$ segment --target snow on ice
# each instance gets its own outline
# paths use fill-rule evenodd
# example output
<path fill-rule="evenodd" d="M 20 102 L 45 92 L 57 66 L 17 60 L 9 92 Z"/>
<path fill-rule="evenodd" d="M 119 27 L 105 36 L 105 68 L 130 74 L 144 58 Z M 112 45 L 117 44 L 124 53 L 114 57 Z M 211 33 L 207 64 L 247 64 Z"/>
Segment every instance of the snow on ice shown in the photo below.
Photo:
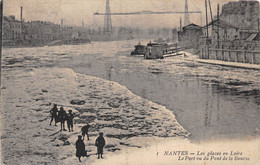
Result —
<path fill-rule="evenodd" d="M 94 145 L 94 141 L 100 131 L 104 132 L 105 138 L 107 142 L 105 149 L 105 156 L 124 150 L 124 148 L 131 148 L 138 149 L 145 146 L 149 146 L 149 140 L 158 137 L 178 137 L 187 138 L 189 134 L 176 120 L 174 115 L 164 107 L 151 102 L 133 94 L 127 88 L 116 83 L 93 77 L 74 73 L 71 69 L 49 68 L 42 68 L 40 69 L 32 69 L 10 70 L 3 75 L 2 104 L 2 148 L 3 164 L 33 164 L 75 164 L 79 162 L 75 156 L 75 142 L 80 132 L 80 128 L 87 122 L 91 125 L 90 132 L 90 140 L 85 142 L 89 157 L 82 161 L 89 163 L 96 161 L 96 148 Z M 74 132 L 59 132 L 61 126 L 49 126 L 50 118 L 49 112 L 53 105 L 58 103 L 58 107 L 63 106 L 66 111 L 71 109 L 76 116 L 74 120 L 75 124 Z"/>

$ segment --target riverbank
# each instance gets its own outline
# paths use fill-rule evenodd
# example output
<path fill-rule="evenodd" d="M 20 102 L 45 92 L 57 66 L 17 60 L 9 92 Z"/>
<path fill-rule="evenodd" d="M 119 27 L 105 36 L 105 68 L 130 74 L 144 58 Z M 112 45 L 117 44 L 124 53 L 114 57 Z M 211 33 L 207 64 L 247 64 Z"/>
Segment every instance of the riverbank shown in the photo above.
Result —
<path fill-rule="evenodd" d="M 99 132 L 104 132 L 105 137 L 107 144 L 105 148 L 105 158 L 119 151 L 125 151 L 125 148 L 141 148 L 149 146 L 151 141 L 156 138 L 164 138 L 172 137 L 184 139 L 190 134 L 177 122 L 173 113 L 162 106 L 151 102 L 133 94 L 129 90 L 115 82 L 107 81 L 102 79 L 75 73 L 69 69 L 51 68 L 14 70 L 10 68 L 3 69 L 3 82 L 1 102 L 2 118 L 1 136 L 3 164 L 36 164 L 77 164 L 78 160 L 75 156 L 75 142 L 80 132 L 80 128 L 87 122 L 91 125 L 90 132 L 90 140 L 85 142 L 89 157 L 83 159 L 83 163 L 89 164 L 96 161 L 96 148 L 93 143 Z M 54 103 L 64 107 L 67 112 L 70 108 L 75 115 L 75 125 L 74 132 L 59 132 L 60 127 L 49 126 L 50 117 L 49 112 Z"/>
<path fill-rule="evenodd" d="M 36 42 L 25 42 L 21 41 L 16 43 L 4 42 L 3 45 L 4 48 L 19 48 L 36 47 L 53 46 L 71 45 L 77 45 L 91 43 L 91 40 L 89 39 L 68 39 L 64 40 L 57 40 L 46 42 L 40 42 L 42 43 Z"/>
<path fill-rule="evenodd" d="M 206 59 L 201 59 L 196 55 L 194 55 L 190 53 L 185 52 L 185 53 L 188 57 L 184 59 L 190 61 L 195 61 L 199 63 L 209 64 L 216 65 L 224 66 L 229 67 L 241 68 L 248 69 L 260 70 L 260 65 L 254 64 L 245 63 L 231 62 L 218 60 Z"/>

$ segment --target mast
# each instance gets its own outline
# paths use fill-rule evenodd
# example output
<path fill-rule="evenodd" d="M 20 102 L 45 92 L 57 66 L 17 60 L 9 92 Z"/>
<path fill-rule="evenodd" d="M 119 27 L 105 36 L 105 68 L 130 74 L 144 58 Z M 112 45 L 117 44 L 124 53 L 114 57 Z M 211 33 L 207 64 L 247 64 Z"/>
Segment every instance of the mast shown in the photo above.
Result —
<path fill-rule="evenodd" d="M 206 14 L 206 33 L 207 31 L 206 36 L 208 40 L 208 21 L 207 8 L 207 0 L 205 0 L 205 4 Z"/>
<path fill-rule="evenodd" d="M 220 47 L 219 42 L 219 5 L 218 3 L 217 10 L 217 43 L 218 49 Z"/>
<path fill-rule="evenodd" d="M 209 1 L 209 5 L 211 17 L 212 27 L 212 29 L 214 29 L 213 22 L 213 16 L 212 11 L 211 4 L 210 0 L 207 1 Z"/>
<path fill-rule="evenodd" d="M 0 26 L 1 24 L 0 29 L 0 88 L 3 86 L 2 85 L 1 81 L 2 79 L 1 80 L 2 74 L 2 68 L 1 70 L 2 66 L 1 64 L 2 62 L 2 40 L 3 40 L 2 36 L 3 32 L 2 34 L 3 27 L 2 29 L 3 22 L 2 24 L 3 20 L 3 0 L 0 0 Z M 0 90 L 0 94 L 1 93 L 1 89 Z"/>
<path fill-rule="evenodd" d="M 184 26 L 185 26 L 190 24 L 189 14 L 188 5 L 188 0 L 185 0 L 185 15 Z"/>
<path fill-rule="evenodd" d="M 208 32 L 209 34 L 208 27 L 208 22 L 207 9 L 207 0 L 205 0 L 205 4 L 206 14 L 206 30 L 207 34 L 206 35 L 206 44 L 207 54 L 207 58 L 209 58 L 209 47 L 208 44 L 209 44 L 208 41 L 209 43 L 208 37 L 209 39 L 208 35 L 209 36 Z"/>

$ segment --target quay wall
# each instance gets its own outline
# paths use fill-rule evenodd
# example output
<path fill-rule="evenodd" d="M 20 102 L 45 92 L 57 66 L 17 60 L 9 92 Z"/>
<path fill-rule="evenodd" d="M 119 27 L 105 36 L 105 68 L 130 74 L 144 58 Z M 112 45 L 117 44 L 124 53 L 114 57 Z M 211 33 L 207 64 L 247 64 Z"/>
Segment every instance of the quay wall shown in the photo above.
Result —
<path fill-rule="evenodd" d="M 205 58 L 205 55 L 204 58 L 205 59 L 210 59 L 226 61 L 233 62 L 247 63 L 256 64 L 260 64 L 260 51 L 256 50 L 254 51 L 238 50 L 220 49 L 209 48 L 208 51 L 209 51 L 208 58 Z"/>
<path fill-rule="evenodd" d="M 260 64 L 260 42 L 258 41 L 248 41 L 250 42 L 244 41 L 233 41 L 231 42 L 225 41 L 219 43 L 219 46 L 210 44 L 208 46 L 204 43 L 200 44 L 200 49 L 199 47 L 200 53 L 200 58 L 203 59 L 210 59 L 226 61 L 233 62 L 245 63 L 256 64 Z"/>

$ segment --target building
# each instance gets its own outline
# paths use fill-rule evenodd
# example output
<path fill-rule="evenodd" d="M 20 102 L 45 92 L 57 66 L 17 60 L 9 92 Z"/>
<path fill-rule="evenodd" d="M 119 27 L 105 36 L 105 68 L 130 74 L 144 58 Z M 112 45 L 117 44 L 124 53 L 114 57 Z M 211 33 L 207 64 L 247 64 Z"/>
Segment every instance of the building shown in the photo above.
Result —
<path fill-rule="evenodd" d="M 219 19 L 220 20 L 215 20 L 211 22 L 207 25 L 203 27 L 203 36 L 207 36 L 207 27 L 208 29 L 208 36 L 211 41 L 211 44 L 214 46 L 218 45 L 219 42 L 228 41 L 232 41 L 241 39 L 240 38 L 240 29 L 234 25 L 231 24 L 223 20 Z"/>
<path fill-rule="evenodd" d="M 234 62 L 260 64 L 260 43 L 259 41 L 260 37 L 259 32 L 251 33 L 249 35 L 249 30 L 244 31 L 239 28 L 238 27 L 227 22 L 219 19 L 220 20 L 215 20 L 207 25 L 208 26 L 203 27 L 203 36 L 200 41 L 200 45 L 199 47 L 200 53 L 199 57 L 203 59 L 210 59 Z M 207 34 L 207 27 L 208 29 L 208 37 Z"/>
<path fill-rule="evenodd" d="M 222 6 L 222 12 L 220 15 L 220 19 L 221 19 L 238 27 L 241 29 L 246 29 L 257 30 L 259 29 L 258 25 L 259 26 L 258 22 L 259 20 L 259 1 L 253 1 L 241 0 L 237 2 L 230 2 Z"/>
<path fill-rule="evenodd" d="M 197 25 L 192 23 L 193 24 L 190 24 L 186 26 L 182 27 L 183 28 L 179 31 L 178 32 L 178 41 L 181 42 L 192 42 L 190 43 L 198 42 L 200 37 L 201 37 L 202 33 L 202 29 L 201 27 Z"/>
<path fill-rule="evenodd" d="M 20 40 L 21 38 L 22 31 L 21 30 L 21 24 L 22 26 L 21 22 L 15 19 L 15 16 L 4 16 L 3 19 L 3 40 L 10 41 L 16 40 Z"/>
<path fill-rule="evenodd" d="M 259 1 L 251 1 L 241 0 L 237 2 L 231 2 L 224 4 L 222 8 L 222 12 L 220 15 L 220 19 L 215 20 L 204 27 L 203 28 L 203 36 L 200 41 L 200 45 L 199 48 L 200 52 L 199 56 L 203 59 L 210 59 L 226 61 L 233 62 L 248 63 L 255 64 L 260 64 L 260 44 L 259 21 Z"/>
<path fill-rule="evenodd" d="M 182 43 L 183 44 L 187 44 L 192 45 L 190 46 L 196 49 L 198 49 L 199 43 L 199 41 L 202 35 L 202 27 L 192 23 L 193 24 L 186 25 L 188 26 L 180 27 L 180 31 L 178 31 L 178 41 Z"/>
<path fill-rule="evenodd" d="M 31 42 L 44 43 L 55 40 L 62 39 L 62 31 L 59 25 L 50 22 L 36 21 L 31 21 L 24 24 L 26 30 L 25 35 L 26 40 L 30 41 Z"/>
<path fill-rule="evenodd" d="M 25 45 L 30 44 L 34 45 L 43 44 L 47 43 L 51 41 L 67 39 L 71 39 L 73 34 L 73 28 L 71 27 L 65 27 L 61 28 L 60 25 L 51 22 L 39 21 L 32 21 L 28 22 L 20 21 L 16 20 L 14 16 L 4 16 L 3 23 L 3 41 L 4 45 Z"/>

